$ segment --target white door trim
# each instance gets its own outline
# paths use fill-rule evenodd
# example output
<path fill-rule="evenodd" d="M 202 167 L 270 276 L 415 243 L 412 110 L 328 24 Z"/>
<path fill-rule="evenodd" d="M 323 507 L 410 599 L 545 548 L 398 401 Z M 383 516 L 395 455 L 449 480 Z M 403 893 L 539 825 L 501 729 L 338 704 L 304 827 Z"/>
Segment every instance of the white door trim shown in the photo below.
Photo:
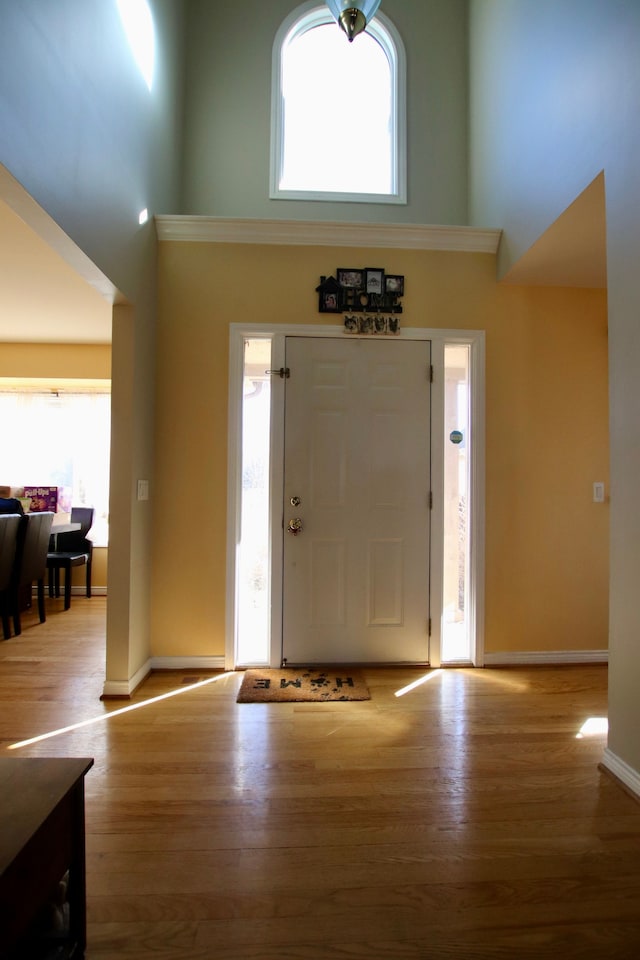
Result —
<path fill-rule="evenodd" d="M 433 507 L 431 520 L 430 605 L 432 628 L 430 642 L 430 666 L 440 666 L 443 573 L 444 377 L 444 345 L 450 343 L 469 343 L 471 350 L 471 407 L 472 413 L 470 606 L 471 637 L 475 637 L 475 650 L 472 661 L 476 666 L 484 665 L 484 533 L 485 417 L 484 402 L 485 386 L 484 331 L 403 328 L 400 335 L 403 339 L 432 341 L 432 361 L 435 373 L 432 389 L 432 479 Z M 244 342 L 244 338 L 264 338 L 272 341 L 272 368 L 284 366 L 284 346 L 286 336 L 311 337 L 340 337 L 344 335 L 343 326 L 276 325 L 232 323 L 229 328 L 229 387 L 227 465 L 227 568 L 225 669 L 234 669 L 236 664 L 236 581 L 237 577 L 236 552 L 240 527 L 241 485 L 240 452 Z M 272 384 L 271 465 L 272 514 L 271 531 L 280 530 L 283 488 L 284 382 L 275 377 Z M 273 536 L 270 575 L 271 599 L 271 666 L 278 666 L 280 661 L 282 620 L 282 536 Z"/>

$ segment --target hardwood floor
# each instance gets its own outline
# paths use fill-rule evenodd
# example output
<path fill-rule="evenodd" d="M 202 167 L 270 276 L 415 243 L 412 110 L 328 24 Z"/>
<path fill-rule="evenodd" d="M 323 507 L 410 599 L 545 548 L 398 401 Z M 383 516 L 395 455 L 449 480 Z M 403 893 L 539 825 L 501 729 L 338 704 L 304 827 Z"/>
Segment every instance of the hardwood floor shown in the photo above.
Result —
<path fill-rule="evenodd" d="M 373 699 L 362 703 L 236 705 L 240 676 L 174 672 L 153 674 L 128 702 L 99 700 L 104 673 L 105 598 L 73 598 L 70 612 L 49 599 L 46 625 L 28 612 L 21 637 L 0 643 L 0 734 L 3 756 L 94 756 L 95 765 L 86 778 L 88 921 L 87 960 L 329 960 L 388 960 L 456 958 L 468 960 L 563 958 L 636 960 L 640 953 L 640 805 L 598 769 L 606 737 L 576 735 L 587 718 L 606 715 L 606 668 L 602 666 L 432 671 L 426 681 L 401 697 L 397 690 L 424 674 L 407 668 L 366 670 Z M 11 751 L 11 744 L 82 722 L 77 728 Z"/>

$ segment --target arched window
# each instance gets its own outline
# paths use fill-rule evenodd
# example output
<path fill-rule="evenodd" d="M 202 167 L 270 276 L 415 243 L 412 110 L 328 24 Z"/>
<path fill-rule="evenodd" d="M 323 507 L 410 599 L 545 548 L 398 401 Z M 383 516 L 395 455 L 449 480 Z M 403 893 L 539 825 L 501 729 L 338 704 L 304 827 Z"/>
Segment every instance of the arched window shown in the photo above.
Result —
<path fill-rule="evenodd" d="M 389 19 L 379 12 L 364 32 L 350 44 L 326 6 L 304 4 L 283 23 L 275 39 L 273 54 L 271 183 L 270 198 L 406 203 L 405 96 L 405 60 L 403 43 Z"/>

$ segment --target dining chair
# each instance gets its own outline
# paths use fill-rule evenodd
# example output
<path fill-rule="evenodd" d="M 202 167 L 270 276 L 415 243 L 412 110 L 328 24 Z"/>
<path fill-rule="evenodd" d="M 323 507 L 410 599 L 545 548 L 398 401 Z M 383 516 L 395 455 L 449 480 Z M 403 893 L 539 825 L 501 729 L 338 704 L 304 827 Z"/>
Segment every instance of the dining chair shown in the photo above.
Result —
<path fill-rule="evenodd" d="M 25 513 L 20 519 L 17 540 L 14 568 L 10 586 L 10 603 L 15 635 L 19 636 L 21 632 L 20 604 L 22 591 L 26 591 L 30 601 L 33 582 L 37 584 L 38 609 L 40 622 L 46 622 L 44 583 L 47 567 L 47 555 L 52 524 L 54 516 L 53 512 Z"/>
<path fill-rule="evenodd" d="M 69 609 L 71 601 L 72 567 L 86 565 L 86 596 L 91 597 L 92 556 L 93 542 L 86 537 L 93 524 L 95 508 L 72 507 L 70 522 L 80 524 L 80 530 L 57 534 L 55 548 L 47 552 L 47 565 L 49 576 L 49 597 L 60 597 L 60 570 L 64 571 L 65 578 L 64 589 L 64 610 Z"/>
<path fill-rule="evenodd" d="M 3 635 L 5 640 L 10 638 L 11 634 L 10 627 L 10 591 L 11 579 L 14 568 L 18 531 L 20 523 L 20 515 L 2 514 L 0 518 L 0 610 L 2 619 Z"/>

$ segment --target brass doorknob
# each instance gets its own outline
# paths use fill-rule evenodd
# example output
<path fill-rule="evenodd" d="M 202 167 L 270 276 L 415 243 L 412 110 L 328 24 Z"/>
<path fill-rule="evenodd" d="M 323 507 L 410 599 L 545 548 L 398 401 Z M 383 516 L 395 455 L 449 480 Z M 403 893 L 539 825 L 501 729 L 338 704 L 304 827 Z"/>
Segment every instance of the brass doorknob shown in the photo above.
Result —
<path fill-rule="evenodd" d="M 296 536 L 302 531 L 303 527 L 303 523 L 301 518 L 293 518 L 289 520 L 287 528 L 289 533 Z"/>

